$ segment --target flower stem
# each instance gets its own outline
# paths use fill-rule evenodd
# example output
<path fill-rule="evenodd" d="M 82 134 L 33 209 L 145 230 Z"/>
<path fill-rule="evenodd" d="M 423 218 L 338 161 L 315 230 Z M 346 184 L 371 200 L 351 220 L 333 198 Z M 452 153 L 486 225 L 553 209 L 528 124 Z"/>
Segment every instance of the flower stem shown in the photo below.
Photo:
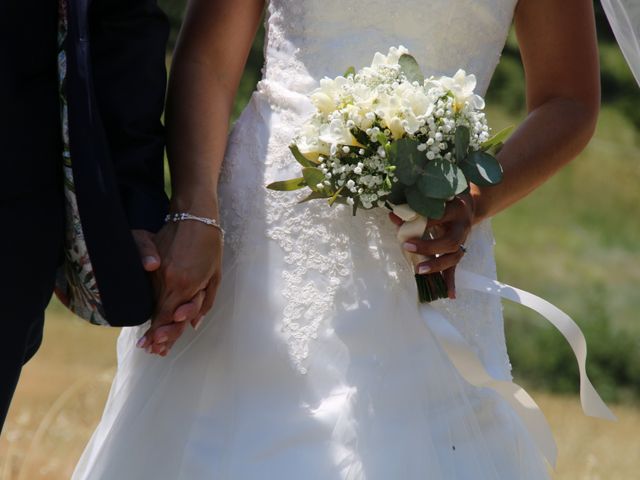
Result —
<path fill-rule="evenodd" d="M 416 274 L 415 277 L 418 290 L 418 294 L 420 303 L 429 303 L 436 300 L 444 298 L 448 298 L 448 290 L 442 274 L 438 272 L 439 273 L 434 273 L 423 275 Z"/>

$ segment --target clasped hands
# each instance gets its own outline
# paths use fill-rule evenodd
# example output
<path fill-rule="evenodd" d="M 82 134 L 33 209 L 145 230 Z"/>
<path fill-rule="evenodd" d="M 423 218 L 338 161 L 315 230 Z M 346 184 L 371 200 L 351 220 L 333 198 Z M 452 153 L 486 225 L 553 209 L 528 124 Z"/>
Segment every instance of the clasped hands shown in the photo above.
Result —
<path fill-rule="evenodd" d="M 139 250 L 143 266 L 151 276 L 156 298 L 156 307 L 149 328 L 139 340 L 137 346 L 144 349 L 151 354 L 166 356 L 187 327 L 198 328 L 204 315 L 211 309 L 221 277 L 222 236 L 219 230 L 198 222 L 185 221 L 176 223 L 168 223 L 156 234 L 141 230 L 133 230 L 133 235 Z"/>

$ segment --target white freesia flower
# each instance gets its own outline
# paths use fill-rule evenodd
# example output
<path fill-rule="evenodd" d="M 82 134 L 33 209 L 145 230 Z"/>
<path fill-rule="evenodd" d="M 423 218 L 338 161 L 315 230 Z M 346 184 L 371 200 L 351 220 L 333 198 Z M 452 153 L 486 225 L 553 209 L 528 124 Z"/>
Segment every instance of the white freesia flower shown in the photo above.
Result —
<path fill-rule="evenodd" d="M 401 139 L 405 132 L 402 122 L 402 111 L 403 107 L 401 99 L 398 96 L 389 94 L 383 94 L 378 97 L 378 104 L 375 114 L 382 119 L 384 126 L 390 130 L 392 135 L 393 139 Z"/>
<path fill-rule="evenodd" d="M 457 111 L 462 110 L 467 103 L 471 108 L 480 110 L 484 108 L 485 104 L 483 98 L 474 93 L 477 82 L 474 74 L 467 75 L 465 71 L 460 68 L 453 77 L 442 76 L 439 80 L 442 86 L 453 94 L 455 98 L 455 107 Z"/>
<path fill-rule="evenodd" d="M 340 145 L 361 146 L 353 136 L 349 128 L 347 127 L 345 122 L 339 119 L 333 119 L 329 124 L 321 125 L 320 130 L 319 139 L 327 144 L 335 146 Z"/>
<path fill-rule="evenodd" d="M 300 133 L 296 139 L 295 144 L 303 155 L 312 161 L 316 161 L 320 155 L 329 155 L 330 149 L 329 145 L 326 143 L 321 141 L 319 137 L 321 124 L 320 119 L 315 115 L 311 120 L 303 124 Z"/>
<path fill-rule="evenodd" d="M 383 55 L 382 53 L 378 52 L 375 54 L 372 63 L 372 67 L 376 67 L 382 65 L 397 65 L 400 57 L 404 54 L 408 54 L 409 53 L 408 49 L 403 46 L 397 47 L 391 47 L 387 55 Z"/>
<path fill-rule="evenodd" d="M 316 89 L 311 95 L 311 99 L 315 106 L 321 113 L 328 114 L 336 110 L 341 101 L 342 88 L 346 85 L 348 81 L 345 77 L 339 76 L 334 79 L 326 78 L 320 80 L 320 88 Z"/>

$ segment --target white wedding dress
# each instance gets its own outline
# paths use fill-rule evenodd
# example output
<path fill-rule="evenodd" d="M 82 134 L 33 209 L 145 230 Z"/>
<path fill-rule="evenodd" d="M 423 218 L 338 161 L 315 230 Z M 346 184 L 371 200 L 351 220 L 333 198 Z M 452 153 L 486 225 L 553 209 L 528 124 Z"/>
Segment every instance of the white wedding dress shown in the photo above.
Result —
<path fill-rule="evenodd" d="M 119 367 L 103 417 L 75 471 L 74 479 L 109 480 L 223 480 L 520 480 L 549 478 L 547 463 L 521 419 L 493 389 L 475 387 L 465 382 L 420 317 L 412 271 L 407 267 L 385 211 L 359 211 L 355 219 L 346 206 L 329 207 L 321 201 L 298 205 L 294 194 L 266 190 L 267 183 L 297 175 L 299 168 L 287 148 L 299 125 L 313 110 L 306 96 L 323 76 L 338 76 L 348 67 L 368 65 L 376 51 L 386 52 L 391 46 L 405 45 L 418 60 L 427 75 L 452 74 L 460 67 L 477 76 L 480 94 L 484 94 L 500 56 L 512 19 L 516 0 L 271 0 L 268 7 L 265 76 L 232 132 L 219 189 L 223 224 L 227 230 L 223 280 L 213 309 L 198 332 L 188 330 L 167 358 L 152 357 L 134 347 L 145 328 L 124 329 L 118 343 Z M 510 381 L 510 365 L 506 350 L 500 301 L 496 297 L 461 289 L 456 301 L 439 301 L 433 305 L 456 327 L 493 377 Z M 472 230 L 462 268 L 495 279 L 493 240 L 489 221 Z"/>

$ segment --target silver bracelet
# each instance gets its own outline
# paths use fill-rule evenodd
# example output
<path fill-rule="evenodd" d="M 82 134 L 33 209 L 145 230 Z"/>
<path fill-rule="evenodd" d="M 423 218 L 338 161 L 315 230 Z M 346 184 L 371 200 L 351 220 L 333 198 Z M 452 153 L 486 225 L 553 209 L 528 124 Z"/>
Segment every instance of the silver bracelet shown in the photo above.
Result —
<path fill-rule="evenodd" d="M 173 214 L 167 214 L 165 218 L 165 222 L 177 222 L 189 220 L 197 221 L 213 227 L 219 230 L 224 241 L 225 231 L 216 219 L 196 216 L 189 213 L 175 213 Z"/>

